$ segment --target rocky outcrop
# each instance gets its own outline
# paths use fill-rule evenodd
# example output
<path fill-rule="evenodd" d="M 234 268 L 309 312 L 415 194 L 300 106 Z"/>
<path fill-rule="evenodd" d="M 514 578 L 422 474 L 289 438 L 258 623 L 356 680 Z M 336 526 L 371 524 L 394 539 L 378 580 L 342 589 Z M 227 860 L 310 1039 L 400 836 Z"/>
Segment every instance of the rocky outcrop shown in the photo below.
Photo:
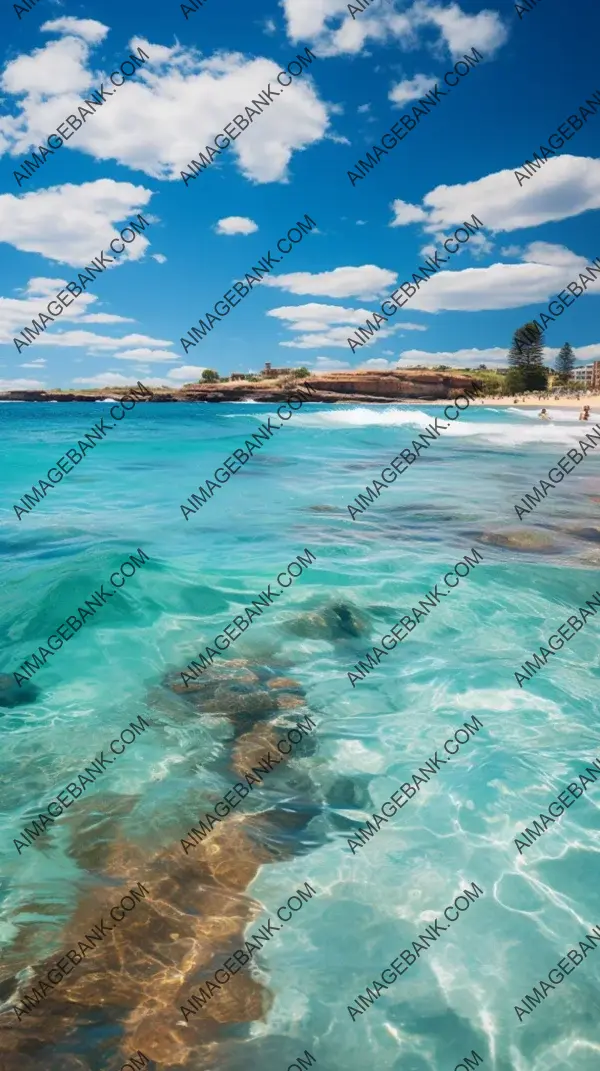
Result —
<path fill-rule="evenodd" d="M 370 372 L 354 371 L 311 376 L 309 381 L 312 392 L 311 401 L 330 403 L 336 402 L 386 402 L 392 400 L 426 400 L 450 398 L 478 382 L 473 376 L 457 373 L 440 373 L 424 370 Z M 296 386 L 302 386 L 303 381 L 299 380 L 293 385 L 271 380 L 263 380 L 258 382 L 238 381 L 209 384 L 186 384 L 178 390 L 153 388 L 152 402 L 213 402 L 253 400 L 261 402 L 282 402 Z M 118 399 L 127 393 L 127 389 L 107 387 L 96 391 L 72 391 L 20 390 L 0 393 L 0 400 L 47 402 L 51 401 L 64 402 L 96 401 L 112 398 Z"/>

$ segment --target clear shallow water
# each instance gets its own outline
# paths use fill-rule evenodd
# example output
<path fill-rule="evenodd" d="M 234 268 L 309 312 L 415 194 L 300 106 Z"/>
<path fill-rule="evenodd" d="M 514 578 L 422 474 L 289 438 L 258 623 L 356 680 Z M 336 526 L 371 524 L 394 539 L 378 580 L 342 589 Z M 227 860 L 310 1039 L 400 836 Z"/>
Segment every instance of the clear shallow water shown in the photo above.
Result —
<path fill-rule="evenodd" d="M 264 1020 L 222 1027 L 214 1050 L 156 1062 L 161 1068 L 284 1068 L 308 1047 L 323 1068 L 362 1071 L 367 1053 L 377 1071 L 444 1071 L 475 1049 L 495 1071 L 598 1071 L 600 952 L 593 954 L 520 1024 L 513 1008 L 600 919 L 598 876 L 600 781 L 520 859 L 513 840 L 600 751 L 597 713 L 598 625 L 594 619 L 522 690 L 512 674 L 562 622 L 600 588 L 600 466 L 594 452 L 520 524 L 512 507 L 580 437 L 576 411 L 555 411 L 549 425 L 524 412 L 473 406 L 353 524 L 345 508 L 440 410 L 436 407 L 305 407 L 186 524 L 178 507 L 275 408 L 268 405 L 140 405 L 19 523 L 11 507 L 98 418 L 101 405 L 2 405 L 2 672 L 10 674 L 139 546 L 152 559 L 33 679 L 40 693 L 32 704 L 0 709 L 2 779 L 0 925 L 4 963 L 0 983 L 65 946 L 60 934 L 93 885 L 104 854 L 97 818 L 119 811 L 122 842 L 145 858 L 173 845 L 234 779 L 223 764 L 232 747 L 231 723 L 216 712 L 191 711 L 162 685 L 166 673 L 181 669 L 306 546 L 318 559 L 235 644 L 230 654 L 300 682 L 317 727 L 314 751 L 295 755 L 244 812 L 289 804 L 305 816 L 282 857 L 258 868 L 249 888 L 263 922 L 306 879 L 320 892 L 260 954 L 255 972 L 274 1000 Z M 140 712 L 154 724 L 47 834 L 18 857 L 12 838 Z M 365 681 L 352 690 L 346 673 L 374 642 L 474 546 L 485 560 Z M 353 858 L 345 843 L 354 824 L 362 824 L 473 713 L 486 728 Z M 125 1061 L 121 1014 L 110 1008 L 95 1023 L 30 1053 L 25 1067 L 111 1069 Z M 355 1023 L 345 1010 L 434 917 L 474 880 L 486 895 Z M 300 637 L 293 620 L 341 601 L 352 605 L 367 623 L 363 636 L 332 639 L 325 628 Z M 496 535 L 534 531 L 541 543 L 532 551 L 497 544 Z M 185 991 L 211 975 L 218 962 L 186 978 Z M 197 1016 L 186 1029 L 190 1046 L 201 1037 Z"/>

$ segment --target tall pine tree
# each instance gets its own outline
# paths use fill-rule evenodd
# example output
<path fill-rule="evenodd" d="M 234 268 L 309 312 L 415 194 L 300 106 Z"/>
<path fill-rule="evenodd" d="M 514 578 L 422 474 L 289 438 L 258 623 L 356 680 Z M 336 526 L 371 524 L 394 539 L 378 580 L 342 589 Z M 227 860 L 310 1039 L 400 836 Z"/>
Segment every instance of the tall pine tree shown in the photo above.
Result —
<path fill-rule="evenodd" d="M 543 333 L 535 322 L 528 322 L 514 333 L 513 342 L 508 355 L 508 360 L 510 368 L 507 378 L 510 391 L 524 391 L 543 390 L 547 389 L 548 371 L 543 362 L 544 337 Z"/>
<path fill-rule="evenodd" d="M 556 359 L 556 370 L 560 384 L 566 384 L 572 379 L 572 373 L 575 363 L 575 356 L 571 345 L 567 342 L 561 348 Z"/>

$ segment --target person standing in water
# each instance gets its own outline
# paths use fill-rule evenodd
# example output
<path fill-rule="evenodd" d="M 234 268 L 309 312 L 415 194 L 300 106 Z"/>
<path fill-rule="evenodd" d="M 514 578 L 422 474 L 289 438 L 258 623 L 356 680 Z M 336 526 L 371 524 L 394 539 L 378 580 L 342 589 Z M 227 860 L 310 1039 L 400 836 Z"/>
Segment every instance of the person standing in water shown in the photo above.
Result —
<path fill-rule="evenodd" d="M 546 408 L 542 408 L 541 412 L 539 414 L 539 418 L 543 420 L 548 420 L 550 419 L 547 413 L 547 412 Z"/>
<path fill-rule="evenodd" d="M 589 420 L 590 410 L 590 406 L 585 404 L 579 416 L 579 420 L 585 420 L 585 421 Z"/>

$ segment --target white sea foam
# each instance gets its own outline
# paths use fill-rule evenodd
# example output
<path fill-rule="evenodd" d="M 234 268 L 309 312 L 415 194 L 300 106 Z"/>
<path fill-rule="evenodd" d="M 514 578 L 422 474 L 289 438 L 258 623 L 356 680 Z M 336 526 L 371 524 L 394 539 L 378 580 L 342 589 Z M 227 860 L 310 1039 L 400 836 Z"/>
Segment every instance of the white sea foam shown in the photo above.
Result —
<path fill-rule="evenodd" d="M 478 439 L 500 447 L 512 448 L 532 443 L 570 445 L 576 443 L 583 433 L 583 425 L 566 410 L 558 410 L 563 415 L 556 425 L 549 421 L 540 421 L 535 412 L 535 422 L 529 419 L 519 424 L 513 421 L 484 422 L 480 419 L 459 418 L 441 431 L 442 436 Z M 358 407 L 344 410 L 339 409 L 298 414 L 295 421 L 306 426 L 343 430 L 361 427 L 401 427 L 421 429 L 433 424 L 436 416 L 441 424 L 449 424 L 441 409 L 437 408 L 435 414 L 428 414 L 422 410 L 396 407 L 376 408 Z M 477 414 L 488 415 L 492 410 L 483 407 L 476 410 Z M 571 427 L 565 426 L 568 418 L 571 422 Z M 523 411 L 513 410 L 521 415 Z"/>

